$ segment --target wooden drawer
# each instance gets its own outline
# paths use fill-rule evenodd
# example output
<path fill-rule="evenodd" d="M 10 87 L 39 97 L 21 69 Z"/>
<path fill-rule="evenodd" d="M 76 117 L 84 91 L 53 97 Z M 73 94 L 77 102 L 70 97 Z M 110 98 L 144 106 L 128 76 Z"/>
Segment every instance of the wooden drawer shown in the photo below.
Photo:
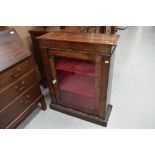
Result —
<path fill-rule="evenodd" d="M 30 60 L 31 59 L 27 59 L 15 65 L 4 72 L 2 73 L 0 73 L 0 92 L 6 87 L 10 85 L 10 84 L 14 82 L 20 78 L 25 74 L 32 69 L 32 64 Z"/>
<path fill-rule="evenodd" d="M 1 111 L 5 108 L 12 102 L 13 102 L 13 100 L 21 94 L 27 89 L 31 86 L 37 81 L 35 73 L 35 71 L 33 70 L 27 74 L 23 77 L 21 78 L 16 82 L 11 85 L 6 89 L 0 93 L 0 111 Z"/>
<path fill-rule="evenodd" d="M 34 102 L 41 96 L 41 91 L 38 84 L 36 84 L 31 87 L 33 88 L 31 88 L 23 94 L 16 100 L 5 109 L 1 112 L 0 113 L 0 128 L 8 128 L 15 122 L 13 121 L 17 121 L 17 119 L 21 117 L 23 113 L 24 113 L 30 109 L 32 108 L 30 107 L 37 103 Z"/>

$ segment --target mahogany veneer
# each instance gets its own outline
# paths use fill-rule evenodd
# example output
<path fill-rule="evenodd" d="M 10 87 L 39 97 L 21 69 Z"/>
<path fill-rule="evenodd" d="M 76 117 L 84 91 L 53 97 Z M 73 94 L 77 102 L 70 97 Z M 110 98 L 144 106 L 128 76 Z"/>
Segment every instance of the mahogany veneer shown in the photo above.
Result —
<path fill-rule="evenodd" d="M 113 65 L 114 57 L 114 52 L 119 36 L 115 35 L 88 33 L 76 33 L 60 32 L 51 32 L 37 38 L 39 40 L 40 50 L 42 55 L 45 71 L 46 77 L 48 81 L 48 84 L 52 101 L 50 105 L 50 108 L 87 120 L 98 124 L 106 126 L 112 107 L 109 102 L 111 83 Z"/>
<path fill-rule="evenodd" d="M 47 27 L 40 27 L 30 30 L 29 33 L 30 33 L 33 46 L 33 54 L 36 62 L 38 66 L 39 70 L 41 74 L 41 82 L 45 88 L 46 86 L 46 81 L 44 67 L 42 60 L 42 56 L 40 51 L 39 48 L 39 44 L 37 39 L 35 38 L 50 32 L 53 31 L 45 28 Z M 115 34 L 117 31 L 117 26 L 60 26 L 60 31 L 62 31 L 70 33 L 98 33 L 111 34 Z"/>
<path fill-rule="evenodd" d="M 43 110 L 47 109 L 46 108 L 46 105 L 37 80 L 34 64 L 31 53 L 25 48 L 24 44 L 14 29 L 7 29 L 9 30 L 1 31 L 0 34 L 0 128 L 15 128 L 40 102 Z"/>

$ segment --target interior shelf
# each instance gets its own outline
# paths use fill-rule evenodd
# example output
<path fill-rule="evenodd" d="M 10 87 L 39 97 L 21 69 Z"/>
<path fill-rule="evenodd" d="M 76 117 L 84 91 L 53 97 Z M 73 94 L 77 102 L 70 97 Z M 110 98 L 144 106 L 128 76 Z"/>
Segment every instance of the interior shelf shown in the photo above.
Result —
<path fill-rule="evenodd" d="M 84 75 L 93 76 L 95 75 L 95 65 L 92 63 L 82 61 L 73 59 L 59 59 L 61 60 L 57 60 L 56 63 L 56 69 L 58 70 L 67 71 L 72 73 L 76 73 Z"/>
<path fill-rule="evenodd" d="M 70 74 L 68 73 L 64 74 L 59 83 L 59 85 L 60 89 L 70 92 L 77 94 L 86 96 L 90 97 L 94 97 L 94 77 L 86 76 L 78 74 L 72 74 Z"/>

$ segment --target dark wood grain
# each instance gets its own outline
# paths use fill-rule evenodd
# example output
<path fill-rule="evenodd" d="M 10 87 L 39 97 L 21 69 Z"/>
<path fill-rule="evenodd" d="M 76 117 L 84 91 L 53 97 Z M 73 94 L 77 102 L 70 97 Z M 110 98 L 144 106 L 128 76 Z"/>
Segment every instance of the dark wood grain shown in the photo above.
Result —
<path fill-rule="evenodd" d="M 112 107 L 107 101 L 107 97 L 109 92 L 108 90 L 109 76 L 109 72 L 111 61 L 111 57 L 117 44 L 116 44 L 119 37 L 118 35 L 99 34 L 85 33 L 87 34 L 82 33 L 54 32 L 49 33 L 37 38 L 39 41 L 40 48 L 42 49 L 42 54 L 46 57 L 44 61 L 44 67 L 47 68 L 46 76 L 48 77 L 49 88 L 52 88 L 51 95 L 52 99 L 56 100 L 56 103 L 52 102 L 50 105 L 51 108 L 71 115 L 105 126 L 107 125 L 107 121 L 111 111 Z M 87 108 L 82 105 L 80 106 L 75 105 L 73 100 L 73 103 L 65 102 L 62 100 L 67 96 L 61 96 L 61 100 L 59 94 L 58 94 L 60 90 L 58 86 L 54 86 L 53 80 L 57 78 L 57 71 L 55 65 L 55 57 L 59 57 L 69 59 L 77 59 L 85 61 L 89 61 L 94 62 L 95 66 L 95 79 L 94 83 L 95 87 L 94 89 L 95 95 L 95 99 L 93 105 L 94 109 L 90 108 L 89 104 Z"/>
<path fill-rule="evenodd" d="M 0 128 L 8 128 L 12 122 L 18 118 L 19 114 L 20 116 L 22 112 L 30 106 L 31 106 L 31 105 L 37 98 L 41 96 L 41 94 L 38 84 L 34 84 L 36 85 L 31 86 L 27 91 L 22 94 L 12 103 L 6 108 L 4 110 L 0 112 Z"/>
<path fill-rule="evenodd" d="M 108 34 L 106 33 L 111 34 L 115 34 L 117 31 L 117 26 L 62 26 L 60 27 L 62 31 L 66 32 L 75 33 L 73 32 L 80 33 L 101 33 Z"/>
<path fill-rule="evenodd" d="M 0 111 L 4 110 L 3 109 L 8 107 L 13 101 L 15 99 L 32 85 L 37 81 L 35 72 L 34 71 L 33 69 L 32 71 L 31 71 L 26 74 L 21 78 L 15 82 L 11 85 L 9 85 L 9 87 L 3 90 L 0 94 L 1 102 L 0 107 Z"/>
<path fill-rule="evenodd" d="M 89 121 L 93 123 L 95 123 L 99 125 L 104 126 L 106 127 L 108 123 L 109 117 L 112 109 L 112 105 L 108 104 L 107 107 L 105 114 L 106 113 L 105 119 L 103 119 L 99 117 L 93 115 L 89 115 L 89 114 L 74 110 L 74 109 L 69 108 L 58 105 L 52 104 L 50 104 L 50 108 L 54 110 L 56 110 L 64 113 L 70 115 L 74 116 L 78 118 L 83 119 L 87 121 Z"/>
<path fill-rule="evenodd" d="M 46 104 L 44 100 L 44 98 L 41 92 L 37 78 L 36 73 L 34 62 L 30 51 L 28 51 L 24 45 L 24 44 L 17 33 L 14 29 L 8 29 L 10 30 L 1 31 L 0 34 L 0 128 L 14 128 L 40 103 L 43 110 L 47 109 L 46 108 Z"/>
<path fill-rule="evenodd" d="M 96 55 L 95 62 L 96 62 L 95 65 L 95 104 L 94 102 L 95 106 L 95 108 L 97 115 L 99 113 L 100 103 L 100 98 L 102 94 L 100 93 L 102 93 L 101 90 L 101 84 L 102 80 L 101 82 L 102 74 L 101 76 L 102 72 L 102 69 L 101 71 L 102 65 L 101 67 L 102 61 L 102 56 Z"/>
<path fill-rule="evenodd" d="M 116 43 L 119 37 L 119 35 L 102 34 L 85 33 L 71 33 L 56 31 L 52 32 L 46 34 L 39 37 L 36 37 L 40 40 L 48 40 L 52 41 L 50 40 L 59 41 L 64 41 L 74 43 L 72 42 L 85 43 L 95 44 L 112 45 L 116 45 Z"/>
<path fill-rule="evenodd" d="M 48 83 L 49 89 L 52 99 L 52 103 L 55 104 L 56 104 L 56 100 L 54 87 L 52 83 L 53 83 L 52 80 L 53 82 L 52 75 L 50 65 L 48 54 L 49 53 L 45 50 L 47 49 L 41 48 L 40 49 L 42 55 L 42 59 L 44 64 L 44 73 L 46 77 Z"/>
<path fill-rule="evenodd" d="M 57 79 L 57 75 L 55 65 L 54 56 L 52 56 L 49 58 L 50 68 L 51 69 L 53 70 L 51 73 L 53 81 L 51 82 L 55 81 L 57 82 L 53 83 L 54 90 L 57 100 L 58 103 L 60 103 L 60 97 L 58 84 Z"/>
<path fill-rule="evenodd" d="M 45 88 L 47 87 L 47 83 L 46 78 L 44 72 L 44 67 L 42 57 L 41 50 L 40 52 L 38 40 L 35 38 L 40 36 L 42 35 L 51 32 L 45 29 L 46 28 L 38 27 L 40 28 L 36 28 L 29 31 L 31 37 L 32 43 L 33 46 L 31 47 L 33 48 L 32 51 L 33 56 L 38 67 L 40 74 L 40 82 L 43 86 Z"/>
<path fill-rule="evenodd" d="M 38 37 L 47 33 L 51 31 L 48 31 L 42 28 L 35 28 L 37 29 L 30 30 L 29 33 L 30 33 L 33 46 L 33 48 L 32 52 L 34 56 L 36 62 L 39 68 L 39 69 L 41 72 L 42 74 L 43 68 L 43 64 L 41 54 L 39 47 L 38 40 L 35 38 Z"/>
<path fill-rule="evenodd" d="M 21 61 L 18 63 L 14 65 L 0 73 L 0 92 L 4 89 L 6 89 L 10 84 L 11 83 L 15 82 L 16 81 L 28 72 L 33 69 L 32 62 L 31 63 L 30 59 L 27 59 L 22 61 Z"/>
<path fill-rule="evenodd" d="M 53 31 L 52 29 L 48 29 L 48 27 L 46 26 L 41 26 L 43 27 L 38 27 L 29 31 L 31 37 L 33 48 L 32 52 L 35 59 L 37 65 L 39 69 L 41 77 L 40 81 L 42 85 L 46 88 L 47 84 L 44 72 L 44 66 L 42 60 L 41 53 L 39 49 L 39 44 L 37 39 L 35 38 L 38 37 Z M 60 30 L 56 30 L 60 32 L 73 33 L 97 33 L 108 34 L 115 34 L 117 31 L 117 26 L 60 26 Z M 69 47 L 69 49 L 75 49 L 75 46 L 79 48 L 79 50 L 84 50 L 80 48 L 82 46 L 78 44 L 74 44 L 72 48 Z M 62 45 L 62 41 L 60 45 L 63 47 L 60 48 L 67 49 L 68 46 L 67 43 L 63 43 L 63 45 Z M 96 51 L 96 45 L 94 46 L 89 48 L 90 49 L 93 51 Z M 86 45 L 85 50 L 88 51 L 88 50 L 89 45 Z M 98 50 L 99 52 L 101 48 L 103 51 L 103 47 L 97 47 Z M 60 46 L 56 45 L 53 46 L 56 48 Z M 104 51 L 107 51 L 107 49 L 104 49 Z M 108 46 L 108 51 L 110 51 L 109 48 Z M 100 52 L 101 54 L 104 52 Z M 56 42 L 54 43 L 56 44 Z M 110 54 L 109 52 L 108 54 Z M 84 49 L 84 46 L 83 47 Z"/>
<path fill-rule="evenodd" d="M 14 29 L 8 29 L 10 30 L 0 31 L 0 59 L 0 72 L 6 69 L 12 65 L 13 65 L 27 57 L 31 55 L 31 53 L 25 48 L 24 44 L 20 38 L 17 33 Z M 4 52 L 5 50 L 5 54 Z"/>
<path fill-rule="evenodd" d="M 101 71 L 101 75 L 102 73 L 101 77 L 101 79 L 102 77 L 101 82 L 102 80 L 100 90 L 102 94 L 101 93 L 100 100 L 99 115 L 101 118 L 105 118 L 106 113 L 104 112 L 106 112 L 107 104 L 110 104 L 108 103 L 107 102 L 107 97 L 108 93 L 107 95 L 108 89 L 108 83 L 112 81 L 108 81 L 109 75 L 110 61 L 111 57 L 105 56 L 103 58 L 102 56 Z"/>
<path fill-rule="evenodd" d="M 53 50 L 48 50 L 48 55 L 52 57 L 53 56 L 57 56 L 69 58 L 72 58 L 84 60 L 94 60 L 95 59 L 95 55 L 87 54 L 89 53 L 84 53 L 76 51 L 69 51 L 61 50 L 51 49 Z"/>

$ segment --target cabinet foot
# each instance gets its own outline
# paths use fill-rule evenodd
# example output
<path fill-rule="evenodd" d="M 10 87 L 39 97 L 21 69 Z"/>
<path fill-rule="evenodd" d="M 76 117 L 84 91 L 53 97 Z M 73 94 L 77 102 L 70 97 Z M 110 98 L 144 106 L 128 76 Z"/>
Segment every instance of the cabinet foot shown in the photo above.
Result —
<path fill-rule="evenodd" d="M 44 112 L 47 108 L 47 106 L 45 102 L 44 96 L 43 95 L 40 99 L 41 107 L 43 111 L 44 109 Z"/>

